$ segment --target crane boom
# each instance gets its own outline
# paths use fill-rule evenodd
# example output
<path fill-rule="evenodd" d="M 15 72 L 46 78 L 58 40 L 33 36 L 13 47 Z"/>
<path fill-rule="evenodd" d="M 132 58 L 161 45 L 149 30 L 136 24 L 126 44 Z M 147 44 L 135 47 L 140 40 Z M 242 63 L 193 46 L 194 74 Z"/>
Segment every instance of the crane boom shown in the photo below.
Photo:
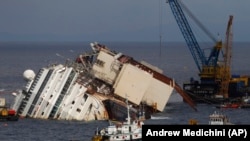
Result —
<path fill-rule="evenodd" d="M 169 3 L 171 10 L 180 29 L 183 36 L 192 55 L 200 73 L 201 78 L 205 77 L 206 78 L 211 77 L 209 78 L 215 77 L 216 70 L 213 68 L 217 66 L 217 64 L 219 58 L 219 54 L 221 50 L 222 46 L 222 42 L 220 41 L 216 41 L 214 37 L 212 37 L 211 33 L 208 32 L 205 28 L 194 16 L 180 0 L 168 0 L 167 2 Z M 187 12 L 190 16 L 199 26 L 216 44 L 212 49 L 208 57 L 207 58 L 205 54 L 199 45 L 185 15 L 183 11 L 183 9 L 187 11 Z"/>
<path fill-rule="evenodd" d="M 234 16 L 230 15 L 227 27 L 225 41 L 223 48 L 224 49 L 224 53 L 223 58 L 224 58 L 224 62 L 222 70 L 221 87 L 220 91 L 220 95 L 223 95 L 223 97 L 228 98 L 228 92 L 229 86 L 231 75 L 231 57 L 232 41 L 232 25 L 233 17 Z"/>
<path fill-rule="evenodd" d="M 232 25 L 233 17 L 234 16 L 230 15 L 228 23 L 226 32 L 225 47 L 225 53 L 224 58 L 225 62 L 225 66 L 230 67 L 231 67 L 231 58 L 232 42 L 233 35 L 232 32 Z"/>
<path fill-rule="evenodd" d="M 200 72 L 202 70 L 201 66 L 204 64 L 206 64 L 205 56 L 200 47 L 195 37 L 189 24 L 181 7 L 180 2 L 179 2 L 176 0 L 168 0 L 170 7 L 178 25 L 187 44 L 197 66 Z"/>

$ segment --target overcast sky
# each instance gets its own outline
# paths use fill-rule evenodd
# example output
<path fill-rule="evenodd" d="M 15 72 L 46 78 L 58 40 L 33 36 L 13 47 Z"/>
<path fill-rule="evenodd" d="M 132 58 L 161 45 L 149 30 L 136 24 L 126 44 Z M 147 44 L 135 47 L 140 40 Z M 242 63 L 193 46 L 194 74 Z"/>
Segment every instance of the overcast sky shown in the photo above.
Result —
<path fill-rule="evenodd" d="M 163 41 L 184 41 L 173 15 L 170 10 L 169 4 L 164 0 L 1 0 L 0 5 L 0 41 L 158 41 L 161 34 Z M 234 15 L 233 26 L 233 41 L 250 41 L 250 32 L 249 28 L 250 22 L 250 0 L 181 0 L 203 24 L 208 30 L 216 36 L 219 32 L 221 38 L 224 39 L 225 32 L 229 15 Z M 202 36 L 198 34 L 196 36 Z"/>

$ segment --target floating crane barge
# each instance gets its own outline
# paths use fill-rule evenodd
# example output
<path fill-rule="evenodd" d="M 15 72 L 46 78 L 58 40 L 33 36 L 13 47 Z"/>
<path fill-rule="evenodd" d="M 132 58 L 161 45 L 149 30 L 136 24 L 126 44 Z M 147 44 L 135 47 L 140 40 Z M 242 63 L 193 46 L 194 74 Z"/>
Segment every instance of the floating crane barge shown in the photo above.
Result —
<path fill-rule="evenodd" d="M 226 37 L 224 42 L 218 41 L 212 35 L 194 16 L 188 8 L 179 0 L 167 0 L 176 21 L 183 36 L 198 68 L 199 72 L 198 77 L 199 75 L 200 80 L 190 79 L 190 82 L 183 84 L 183 90 L 197 103 L 222 103 L 232 101 L 239 100 L 239 102 L 243 101 L 246 94 L 250 93 L 250 76 L 244 75 L 231 75 L 231 61 L 232 53 L 231 55 L 232 45 L 232 38 L 233 34 L 232 31 L 232 27 L 233 15 L 230 14 L 226 31 Z M 184 10 L 188 14 L 205 33 L 212 39 L 215 44 L 211 49 L 211 53 L 207 55 L 200 46 L 193 32 L 185 15 Z"/>

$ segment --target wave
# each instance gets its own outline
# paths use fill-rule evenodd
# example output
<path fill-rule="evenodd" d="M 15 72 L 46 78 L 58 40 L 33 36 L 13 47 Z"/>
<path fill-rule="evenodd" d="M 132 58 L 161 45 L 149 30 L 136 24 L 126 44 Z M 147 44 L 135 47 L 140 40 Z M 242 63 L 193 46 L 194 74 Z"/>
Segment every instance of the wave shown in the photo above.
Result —
<path fill-rule="evenodd" d="M 172 119 L 170 117 L 164 116 L 152 116 L 151 114 L 151 119 L 155 120 L 168 119 Z"/>

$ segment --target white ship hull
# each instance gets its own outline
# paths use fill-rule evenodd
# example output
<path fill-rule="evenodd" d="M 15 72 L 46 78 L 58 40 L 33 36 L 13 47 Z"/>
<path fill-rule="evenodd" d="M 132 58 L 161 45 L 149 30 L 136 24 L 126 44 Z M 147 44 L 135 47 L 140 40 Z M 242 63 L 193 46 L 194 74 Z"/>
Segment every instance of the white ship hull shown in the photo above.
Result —
<path fill-rule="evenodd" d="M 27 84 L 25 88 L 16 95 L 16 98 L 12 108 L 16 110 L 20 116 L 45 119 L 72 120 L 104 120 L 111 119 L 110 110 L 115 110 L 110 105 L 104 104 L 103 101 L 108 100 L 113 100 L 118 101 L 119 105 L 124 105 L 124 99 L 128 99 L 135 109 L 134 113 L 141 112 L 139 108 L 141 105 L 146 106 L 152 109 L 144 112 L 150 112 L 154 111 L 159 112 L 163 111 L 176 85 L 173 80 L 163 75 L 161 70 L 146 63 L 139 63 L 128 56 L 110 51 L 107 47 L 96 43 L 90 45 L 93 49 L 93 53 L 79 55 L 74 62 L 68 62 L 64 65 L 60 64 L 52 65 L 40 69 L 40 71 L 36 74 L 30 70 L 24 71 L 24 76 L 27 80 Z M 113 114 L 112 118 L 117 118 Z"/>

